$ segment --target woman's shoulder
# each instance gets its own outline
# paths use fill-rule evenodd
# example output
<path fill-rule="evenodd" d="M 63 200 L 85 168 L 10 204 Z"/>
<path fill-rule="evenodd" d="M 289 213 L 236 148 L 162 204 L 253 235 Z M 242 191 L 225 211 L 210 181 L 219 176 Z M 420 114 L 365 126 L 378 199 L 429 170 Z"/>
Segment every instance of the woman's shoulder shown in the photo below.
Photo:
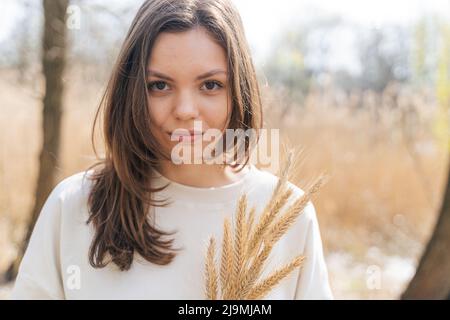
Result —
<path fill-rule="evenodd" d="M 278 176 L 268 171 L 254 167 L 253 182 L 254 187 L 258 188 L 258 190 L 263 190 L 267 193 L 271 193 L 273 191 L 280 179 Z M 287 181 L 287 185 L 293 192 L 291 197 L 300 197 L 306 192 L 291 181 Z"/>
<path fill-rule="evenodd" d="M 292 250 L 296 250 L 296 245 L 306 242 L 307 237 L 312 235 L 311 230 L 312 231 L 317 223 L 317 217 L 316 210 L 311 199 L 298 211 L 299 213 L 294 222 L 288 229 L 286 233 L 283 237 L 287 241 L 285 243 L 296 243 Z M 253 184 L 249 197 L 251 200 L 251 206 L 256 206 L 258 218 L 263 213 L 264 209 L 271 199 L 277 184 L 280 178 L 276 175 L 264 170 L 258 169 L 254 176 L 257 182 Z M 288 208 L 304 196 L 307 190 L 304 190 L 289 180 L 286 185 L 293 191 L 287 202 L 281 208 L 277 215 L 279 217 L 283 216 L 288 212 Z"/>
<path fill-rule="evenodd" d="M 49 194 L 49 199 L 57 200 L 61 202 L 78 201 L 84 201 L 88 196 L 90 188 L 92 183 L 91 178 L 93 173 L 93 169 L 90 170 L 82 171 L 73 174 L 62 179 L 53 189 L 50 195 Z"/>
<path fill-rule="evenodd" d="M 280 178 L 276 175 L 268 171 L 261 169 L 256 168 L 255 173 L 253 176 L 254 181 L 252 190 L 258 195 L 258 198 L 266 204 L 270 200 L 274 190 Z M 304 190 L 289 180 L 286 185 L 292 190 L 292 194 L 289 199 L 285 207 L 287 207 L 305 194 Z M 307 220 L 314 219 L 316 214 L 315 209 L 311 200 L 305 205 L 303 217 Z"/>

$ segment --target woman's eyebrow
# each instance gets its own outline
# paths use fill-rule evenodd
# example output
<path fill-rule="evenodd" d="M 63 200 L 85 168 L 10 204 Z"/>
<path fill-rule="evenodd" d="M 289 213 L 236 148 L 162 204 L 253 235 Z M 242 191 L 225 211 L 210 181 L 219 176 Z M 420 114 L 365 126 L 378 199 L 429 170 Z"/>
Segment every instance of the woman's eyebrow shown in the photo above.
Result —
<path fill-rule="evenodd" d="M 201 80 L 207 78 L 216 74 L 222 73 L 227 74 L 227 72 L 221 69 L 215 69 L 198 76 L 196 79 L 197 80 Z M 153 70 L 149 69 L 148 71 L 150 77 L 151 75 L 170 81 L 174 81 L 173 79 L 166 75 L 160 72 Z"/>

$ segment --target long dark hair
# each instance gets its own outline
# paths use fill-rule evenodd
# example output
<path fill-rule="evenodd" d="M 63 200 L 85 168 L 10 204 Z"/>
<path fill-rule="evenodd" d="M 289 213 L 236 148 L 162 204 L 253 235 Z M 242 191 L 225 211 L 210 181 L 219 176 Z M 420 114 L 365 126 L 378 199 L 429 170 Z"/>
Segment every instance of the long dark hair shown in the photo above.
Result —
<path fill-rule="evenodd" d="M 92 143 L 96 154 L 94 139 L 95 127 L 101 114 L 102 118 L 105 153 L 99 162 L 89 168 L 100 166 L 90 177 L 93 181 L 88 200 L 89 216 L 87 223 L 93 223 L 95 232 L 89 252 L 89 261 L 94 268 L 103 268 L 111 261 L 118 266 L 120 270 L 128 270 L 133 262 L 133 256 L 135 252 L 150 262 L 161 265 L 169 264 L 175 256 L 176 249 L 172 248 L 173 239 L 165 239 L 171 234 L 155 228 L 149 218 L 155 218 L 148 213 L 152 206 L 167 206 L 166 202 L 152 200 L 152 194 L 164 188 L 151 188 L 151 177 L 160 160 L 168 158 L 152 133 L 146 86 L 147 66 L 153 45 L 158 34 L 162 32 L 182 32 L 198 26 L 204 27 L 208 32 L 224 49 L 227 55 L 232 99 L 232 107 L 229 124 L 230 129 L 260 129 L 262 124 L 261 98 L 255 71 L 239 13 L 229 0 L 146 0 L 139 9 L 126 36 L 106 89 L 96 114 L 92 130 Z"/>

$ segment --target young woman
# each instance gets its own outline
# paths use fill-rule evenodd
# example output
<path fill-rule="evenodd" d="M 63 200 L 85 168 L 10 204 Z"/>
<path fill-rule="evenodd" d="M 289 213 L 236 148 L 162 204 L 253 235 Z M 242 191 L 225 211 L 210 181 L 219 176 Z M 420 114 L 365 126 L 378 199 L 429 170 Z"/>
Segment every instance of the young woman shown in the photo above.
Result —
<path fill-rule="evenodd" d="M 99 165 L 65 179 L 55 187 L 43 207 L 21 264 L 11 297 L 21 299 L 204 299 L 204 260 L 208 240 L 213 234 L 220 244 L 224 219 L 234 214 L 238 198 L 244 192 L 248 194 L 249 207 L 256 206 L 258 213 L 268 201 L 277 182 L 277 177 L 250 164 L 248 152 L 240 163 L 175 163 L 172 150 L 180 144 L 193 145 L 200 140 L 201 151 L 205 149 L 204 137 L 209 130 L 242 129 L 260 130 L 262 121 L 260 92 L 240 16 L 229 0 L 147 0 L 139 9 L 123 44 L 99 110 L 103 113 L 103 132 L 105 140 L 105 156 Z M 273 250 L 266 267 L 269 272 L 302 253 L 307 256 L 302 269 L 291 273 L 265 299 L 332 299 L 315 209 L 309 202 L 302 214 Z M 304 192 L 291 184 L 296 198 Z M 226 146 L 213 155 L 230 152 Z M 244 143 L 245 152 L 251 149 L 251 144 Z"/>

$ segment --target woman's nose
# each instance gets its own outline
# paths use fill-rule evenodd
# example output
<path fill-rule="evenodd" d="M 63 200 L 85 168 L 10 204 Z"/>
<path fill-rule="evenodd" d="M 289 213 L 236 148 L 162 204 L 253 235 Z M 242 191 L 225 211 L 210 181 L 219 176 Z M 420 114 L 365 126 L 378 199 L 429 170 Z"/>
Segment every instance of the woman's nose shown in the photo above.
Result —
<path fill-rule="evenodd" d="M 199 115 L 199 111 L 195 100 L 192 94 L 188 93 L 182 93 L 176 103 L 174 110 L 174 116 L 179 119 L 182 120 L 196 119 Z"/>

